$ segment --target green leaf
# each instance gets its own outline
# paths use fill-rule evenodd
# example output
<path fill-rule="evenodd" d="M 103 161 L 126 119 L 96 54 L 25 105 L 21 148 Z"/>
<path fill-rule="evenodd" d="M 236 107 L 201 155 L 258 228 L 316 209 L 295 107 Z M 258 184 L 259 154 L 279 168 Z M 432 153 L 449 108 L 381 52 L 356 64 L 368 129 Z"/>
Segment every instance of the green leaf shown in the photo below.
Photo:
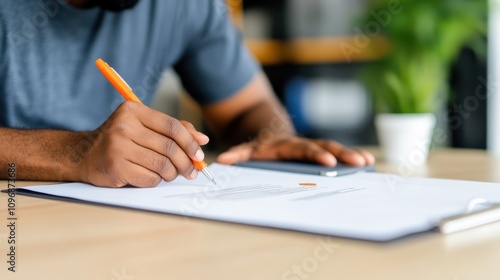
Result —
<path fill-rule="evenodd" d="M 374 97 L 376 110 L 397 113 L 410 113 L 433 112 L 445 93 L 449 91 L 447 84 L 448 70 L 457 57 L 464 46 L 470 46 L 479 54 L 486 54 L 486 47 L 484 37 L 487 32 L 487 0 L 417 0 L 409 2 L 400 2 L 404 9 L 401 13 L 391 15 L 391 22 L 382 28 L 382 33 L 391 45 L 391 53 L 382 60 L 367 66 L 362 74 L 362 79 Z M 388 11 L 388 6 L 394 0 L 374 0 L 363 18 L 365 24 L 376 19 L 372 15 L 381 11 Z"/>

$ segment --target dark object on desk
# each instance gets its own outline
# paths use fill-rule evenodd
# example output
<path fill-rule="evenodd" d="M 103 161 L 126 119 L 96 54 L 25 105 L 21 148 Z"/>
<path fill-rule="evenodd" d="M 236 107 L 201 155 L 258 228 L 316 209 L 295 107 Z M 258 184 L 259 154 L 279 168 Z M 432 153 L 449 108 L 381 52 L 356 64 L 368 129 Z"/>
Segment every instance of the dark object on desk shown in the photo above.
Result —
<path fill-rule="evenodd" d="M 334 177 L 352 174 L 359 172 L 375 171 L 375 166 L 356 167 L 343 164 L 340 163 L 333 167 L 328 167 L 316 164 L 311 163 L 307 163 L 286 161 L 248 161 L 240 163 L 236 164 L 236 166 L 279 171 L 307 174 L 325 176 L 330 177 Z"/>

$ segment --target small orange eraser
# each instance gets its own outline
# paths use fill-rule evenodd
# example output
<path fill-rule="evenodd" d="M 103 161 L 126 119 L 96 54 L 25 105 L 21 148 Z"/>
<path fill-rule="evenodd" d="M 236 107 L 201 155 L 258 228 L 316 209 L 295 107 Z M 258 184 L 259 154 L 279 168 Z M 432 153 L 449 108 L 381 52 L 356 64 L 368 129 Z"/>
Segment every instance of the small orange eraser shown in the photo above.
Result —
<path fill-rule="evenodd" d="M 318 185 L 315 183 L 299 183 L 300 186 L 310 186 L 313 187 Z"/>

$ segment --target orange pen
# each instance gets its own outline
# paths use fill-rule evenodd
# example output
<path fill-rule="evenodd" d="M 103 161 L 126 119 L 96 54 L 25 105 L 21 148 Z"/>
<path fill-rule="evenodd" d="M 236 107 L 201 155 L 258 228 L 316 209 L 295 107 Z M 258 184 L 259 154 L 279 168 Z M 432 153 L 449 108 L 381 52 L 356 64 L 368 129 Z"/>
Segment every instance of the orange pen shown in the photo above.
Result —
<path fill-rule="evenodd" d="M 127 101 L 134 101 L 142 104 L 141 100 L 135 95 L 131 88 L 117 72 L 105 62 L 100 58 L 95 61 L 97 67 L 102 73 L 104 76 L 115 88 Z M 216 185 L 216 181 L 207 168 L 207 164 L 203 161 L 198 161 L 192 160 L 197 170 L 201 171 L 206 177 Z"/>

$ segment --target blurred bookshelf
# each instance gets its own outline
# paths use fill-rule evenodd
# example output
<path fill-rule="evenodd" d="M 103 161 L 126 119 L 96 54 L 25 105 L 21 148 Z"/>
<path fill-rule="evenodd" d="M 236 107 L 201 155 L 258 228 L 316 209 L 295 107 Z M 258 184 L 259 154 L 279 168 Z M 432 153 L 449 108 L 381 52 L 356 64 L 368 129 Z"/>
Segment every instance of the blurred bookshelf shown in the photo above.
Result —
<path fill-rule="evenodd" d="M 257 60 L 264 66 L 288 63 L 295 64 L 316 64 L 329 63 L 362 62 L 375 60 L 384 56 L 390 48 L 384 38 L 380 36 L 372 38 L 369 45 L 349 54 L 348 58 L 346 52 L 350 46 L 356 46 L 358 38 L 354 35 L 348 35 L 334 36 L 328 35 L 295 37 L 291 38 L 281 35 L 281 39 L 271 38 L 245 38 L 246 45 Z M 266 7 L 272 6 L 276 7 L 276 3 L 281 2 L 282 7 L 281 12 L 286 11 L 286 1 L 275 1 L 271 6 L 269 2 L 246 0 L 226 0 L 233 20 L 238 27 L 245 33 L 245 3 L 249 9 L 258 5 L 263 11 Z"/>
<path fill-rule="evenodd" d="M 348 58 L 342 46 L 354 46 L 356 38 L 353 36 L 339 36 L 335 37 L 302 38 L 296 38 L 288 41 L 268 39 L 246 39 L 247 46 L 256 59 L 264 66 L 284 63 L 299 64 L 345 63 L 373 61 L 382 58 L 387 52 L 389 47 L 386 41 L 381 37 L 375 38 L 372 42 L 375 47 L 362 48 L 359 52 L 351 52 Z"/>

